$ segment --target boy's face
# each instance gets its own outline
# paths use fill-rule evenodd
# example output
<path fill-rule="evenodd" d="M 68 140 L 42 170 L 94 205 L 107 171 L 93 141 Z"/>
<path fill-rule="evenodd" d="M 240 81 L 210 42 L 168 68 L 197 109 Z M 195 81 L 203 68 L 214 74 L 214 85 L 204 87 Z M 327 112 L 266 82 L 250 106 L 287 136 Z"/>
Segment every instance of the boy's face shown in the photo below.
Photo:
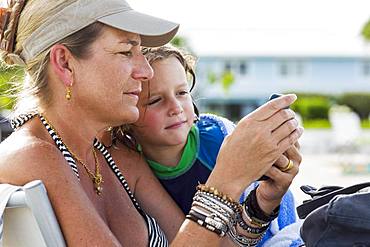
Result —
<path fill-rule="evenodd" d="M 182 145 L 186 144 L 188 134 L 194 122 L 195 115 L 189 90 L 189 87 L 185 71 L 178 59 L 174 57 L 170 57 L 162 60 L 155 61 L 152 65 L 154 72 L 154 77 L 149 81 L 143 82 L 142 89 L 138 103 L 139 115 L 139 119 L 132 127 L 132 131 L 139 144 L 143 146 L 144 150 L 151 147 L 155 148 Z"/>

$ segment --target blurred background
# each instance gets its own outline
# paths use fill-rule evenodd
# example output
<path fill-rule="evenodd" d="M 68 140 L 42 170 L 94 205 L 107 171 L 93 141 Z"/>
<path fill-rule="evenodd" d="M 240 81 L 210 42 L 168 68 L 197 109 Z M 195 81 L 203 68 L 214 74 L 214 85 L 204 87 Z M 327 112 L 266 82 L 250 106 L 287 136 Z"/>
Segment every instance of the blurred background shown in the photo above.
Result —
<path fill-rule="evenodd" d="M 241 118 L 265 102 L 271 93 L 294 93 L 298 95 L 298 100 L 291 108 L 298 113 L 305 129 L 301 142 L 303 157 L 300 172 L 292 187 L 299 203 L 306 197 L 299 190 L 299 185 L 308 184 L 318 187 L 324 185 L 339 185 L 344 186 L 370 180 L 370 15 L 370 0 L 231 0 L 227 1 L 195 0 L 180 1 L 176 0 L 136 0 L 130 2 L 132 7 L 140 11 L 172 20 L 181 24 L 179 35 L 171 42 L 177 46 L 185 48 L 197 57 L 197 85 L 193 95 L 201 112 L 209 112 L 221 115 L 236 122 Z M 15 68 L 2 68 L 0 75 L 0 136 L 3 141 L 11 132 L 9 124 L 2 118 L 7 115 L 12 106 L 12 100 L 5 95 L 9 87 L 5 82 L 19 80 L 23 75 Z"/>

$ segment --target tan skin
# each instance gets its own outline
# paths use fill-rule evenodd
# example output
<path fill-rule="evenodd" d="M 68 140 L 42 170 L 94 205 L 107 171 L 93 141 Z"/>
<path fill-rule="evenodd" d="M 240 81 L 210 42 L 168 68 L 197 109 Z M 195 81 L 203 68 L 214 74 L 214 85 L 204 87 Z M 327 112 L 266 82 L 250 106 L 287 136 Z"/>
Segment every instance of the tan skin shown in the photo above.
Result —
<path fill-rule="evenodd" d="M 140 51 L 140 37 L 136 34 L 119 31 L 112 28 L 104 28 L 103 34 L 91 46 L 92 53 L 89 58 L 83 60 L 75 58 L 63 45 L 54 45 L 51 49 L 47 75 L 52 97 L 52 104 L 40 106 L 40 110 L 51 122 L 69 148 L 93 171 L 95 165 L 92 149 L 92 143 L 95 136 L 109 126 L 133 122 L 138 118 L 136 93 L 140 87 L 140 81 L 150 79 L 153 73 Z M 44 183 L 68 246 L 133 246 L 147 246 L 147 231 L 145 223 L 134 207 L 100 153 L 98 155 L 104 180 L 102 197 L 96 194 L 91 181 L 84 169 L 79 165 L 80 182 L 78 181 L 62 155 L 55 145 L 40 120 L 35 117 L 15 132 L 5 141 L 0 144 L 0 183 L 7 183 L 22 185 L 34 179 L 41 179 Z M 291 132 L 287 124 L 282 124 L 289 116 L 277 112 L 293 102 L 295 97 L 285 96 L 267 105 L 255 114 L 247 117 L 240 122 L 233 135 L 228 137 L 220 152 L 215 169 L 206 184 L 216 187 L 235 198 L 255 179 L 265 173 L 279 156 L 295 143 L 301 134 L 300 130 Z M 199 246 L 217 246 L 220 242 L 219 236 L 191 222 L 185 221 L 171 245 L 176 246 L 188 246 L 193 241 Z M 72 85 L 72 101 L 65 100 L 65 85 Z M 248 124 L 263 132 L 269 130 L 270 135 L 264 134 L 254 135 L 250 128 L 243 128 Z M 247 137 L 252 140 L 247 149 L 240 152 L 237 147 L 243 145 Z M 271 129 L 282 129 L 282 134 L 271 139 Z M 261 146 L 265 147 L 263 151 L 255 152 Z M 239 170 L 240 174 L 236 175 L 232 170 Z M 281 117 L 270 117 L 275 114 Z"/>

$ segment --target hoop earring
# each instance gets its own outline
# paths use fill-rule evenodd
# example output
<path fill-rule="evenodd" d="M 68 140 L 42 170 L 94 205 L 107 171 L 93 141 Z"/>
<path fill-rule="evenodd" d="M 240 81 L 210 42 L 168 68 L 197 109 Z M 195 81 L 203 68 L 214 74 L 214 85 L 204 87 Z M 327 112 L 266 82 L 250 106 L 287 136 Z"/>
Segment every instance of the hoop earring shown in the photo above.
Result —
<path fill-rule="evenodd" d="M 72 94 L 72 90 L 70 86 L 67 86 L 66 88 L 66 92 L 65 97 L 68 101 L 71 100 Z"/>

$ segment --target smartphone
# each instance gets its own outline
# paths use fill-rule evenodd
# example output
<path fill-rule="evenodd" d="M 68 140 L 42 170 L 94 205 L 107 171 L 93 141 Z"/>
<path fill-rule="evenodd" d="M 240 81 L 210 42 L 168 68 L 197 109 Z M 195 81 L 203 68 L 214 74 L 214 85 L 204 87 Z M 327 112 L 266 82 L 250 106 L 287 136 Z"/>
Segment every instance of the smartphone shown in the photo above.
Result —
<path fill-rule="evenodd" d="M 281 96 L 282 96 L 282 94 L 274 93 L 269 97 L 268 101 L 272 100 Z M 258 181 L 262 181 L 270 179 L 268 176 L 264 175 L 257 180 Z M 290 107 L 285 108 L 287 109 Z"/>

